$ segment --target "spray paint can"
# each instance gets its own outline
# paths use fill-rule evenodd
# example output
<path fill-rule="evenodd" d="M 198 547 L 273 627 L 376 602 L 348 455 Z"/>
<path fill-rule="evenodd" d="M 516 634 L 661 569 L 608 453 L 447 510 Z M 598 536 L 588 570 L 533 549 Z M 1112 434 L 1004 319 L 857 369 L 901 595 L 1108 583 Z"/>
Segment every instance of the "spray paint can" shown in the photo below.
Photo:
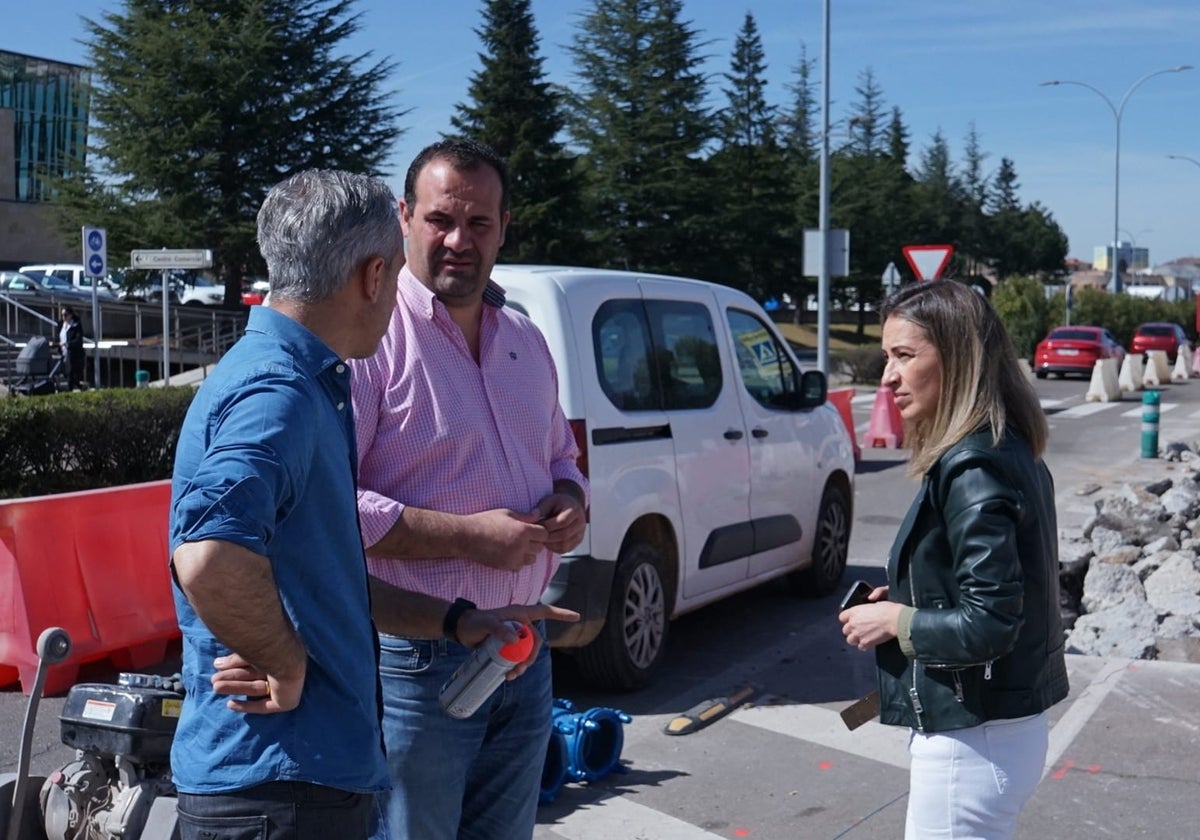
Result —
<path fill-rule="evenodd" d="M 456 670 L 441 688 L 439 698 L 442 707 L 452 717 L 462 719 L 470 717 L 495 691 L 514 667 L 528 658 L 533 648 L 533 632 L 530 626 L 509 620 L 508 624 L 518 635 L 517 641 L 508 644 L 495 635 L 489 635 Z"/>

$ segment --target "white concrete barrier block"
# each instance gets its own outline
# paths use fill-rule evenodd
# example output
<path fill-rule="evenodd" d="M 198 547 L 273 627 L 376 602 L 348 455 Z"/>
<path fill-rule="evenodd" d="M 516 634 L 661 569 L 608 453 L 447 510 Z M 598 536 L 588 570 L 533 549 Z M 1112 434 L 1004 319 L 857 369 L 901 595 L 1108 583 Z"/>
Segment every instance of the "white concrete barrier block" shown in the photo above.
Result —
<path fill-rule="evenodd" d="M 1144 374 L 1141 355 L 1134 353 L 1127 353 L 1123 360 L 1118 378 L 1119 389 L 1123 392 L 1136 392 L 1142 389 L 1142 380 Z"/>
<path fill-rule="evenodd" d="M 1147 376 L 1150 376 L 1150 369 L 1153 368 L 1154 375 L 1157 379 L 1157 384 L 1161 384 L 1169 381 L 1171 370 L 1167 357 L 1166 352 L 1161 350 L 1150 350 L 1146 352 L 1146 360 Z M 1148 383 L 1144 383 L 1149 387 Z"/>
<path fill-rule="evenodd" d="M 1192 364 L 1192 376 L 1200 376 L 1200 345 L 1193 351 Z"/>
<path fill-rule="evenodd" d="M 1095 362 L 1089 389 L 1084 400 L 1088 402 L 1098 401 L 1105 402 L 1121 400 L 1121 391 L 1118 381 L 1118 375 L 1114 359 L 1108 358 L 1106 359 L 1099 359 Z"/>
<path fill-rule="evenodd" d="M 1188 359 L 1187 355 L 1182 352 L 1177 355 L 1176 362 L 1171 373 L 1171 382 L 1186 382 L 1190 377 L 1190 373 Z"/>
<path fill-rule="evenodd" d="M 1189 378 L 1197 375 L 1192 357 L 1193 353 L 1192 349 L 1188 343 L 1184 343 L 1178 348 L 1177 355 L 1177 366 L 1182 359 L 1185 368 L 1187 377 Z"/>

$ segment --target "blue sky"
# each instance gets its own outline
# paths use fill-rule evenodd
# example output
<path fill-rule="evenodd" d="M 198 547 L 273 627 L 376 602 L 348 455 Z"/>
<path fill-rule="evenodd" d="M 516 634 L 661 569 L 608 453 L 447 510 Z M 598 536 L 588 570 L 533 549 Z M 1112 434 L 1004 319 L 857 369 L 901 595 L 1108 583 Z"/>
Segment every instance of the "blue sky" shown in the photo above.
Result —
<path fill-rule="evenodd" d="M 913 161 L 940 128 L 958 161 L 969 125 L 974 122 L 991 171 L 1007 156 L 1014 161 L 1024 202 L 1037 200 L 1050 209 L 1069 237 L 1071 256 L 1091 261 L 1093 248 L 1111 240 L 1113 227 L 1115 118 L 1099 95 L 1079 86 L 1039 87 L 1048 79 L 1077 80 L 1099 88 L 1117 105 L 1131 85 L 1147 73 L 1182 64 L 1200 65 L 1200 1 L 1186 0 L 832 0 L 831 51 L 832 120 L 843 120 L 863 71 L 871 67 L 888 105 L 899 105 L 912 134 Z M 1155 263 L 1183 256 L 1200 256 L 1200 165 L 1166 158 L 1173 154 L 1200 159 L 1200 69 L 1152 77 L 1128 98 L 1121 122 L 1120 238 L 1148 248 Z M 399 194 L 407 164 L 418 150 L 447 131 L 454 104 L 465 100 L 469 76 L 478 69 L 480 0 L 358 0 L 364 26 L 347 49 L 397 58 L 400 65 L 392 81 L 397 105 L 412 109 L 403 124 L 408 129 L 395 148 L 389 182 Z M 822 0 L 684 0 L 685 17 L 698 29 L 713 80 L 711 105 L 725 104 L 720 92 L 734 39 L 748 10 L 757 20 L 768 62 L 769 98 L 782 104 L 803 44 L 812 58 L 821 58 Z M 103 9 L 120 8 L 108 0 L 12 0 L 2 17 L 0 47 L 54 59 L 82 62 L 86 54 L 79 15 L 97 18 Z M 532 5 L 549 80 L 568 86 L 576 80 L 567 47 L 590 0 L 534 0 Z"/>

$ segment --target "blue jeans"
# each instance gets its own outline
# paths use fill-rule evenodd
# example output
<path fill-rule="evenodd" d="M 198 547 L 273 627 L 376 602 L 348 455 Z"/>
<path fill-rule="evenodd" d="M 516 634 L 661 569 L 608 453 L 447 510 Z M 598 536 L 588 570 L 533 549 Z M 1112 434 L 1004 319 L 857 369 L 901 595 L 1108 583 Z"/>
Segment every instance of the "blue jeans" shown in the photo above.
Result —
<path fill-rule="evenodd" d="M 533 833 L 540 785 L 551 729 L 552 691 L 549 646 L 544 643 L 534 664 L 520 678 L 504 682 L 473 716 L 462 721 L 445 714 L 438 700 L 440 688 L 469 653 L 469 648 L 444 640 L 404 639 L 381 633 L 380 671 L 384 700 L 383 728 L 393 788 L 386 806 L 386 827 L 377 824 L 372 840 L 529 840 Z"/>
<path fill-rule="evenodd" d="M 354 793 L 305 782 L 271 782 L 225 794 L 179 794 L 177 809 L 179 835 L 182 840 L 269 840 L 273 838 L 294 838 L 298 840 L 325 840 L 331 837 L 347 840 L 366 838 L 376 795 Z"/>

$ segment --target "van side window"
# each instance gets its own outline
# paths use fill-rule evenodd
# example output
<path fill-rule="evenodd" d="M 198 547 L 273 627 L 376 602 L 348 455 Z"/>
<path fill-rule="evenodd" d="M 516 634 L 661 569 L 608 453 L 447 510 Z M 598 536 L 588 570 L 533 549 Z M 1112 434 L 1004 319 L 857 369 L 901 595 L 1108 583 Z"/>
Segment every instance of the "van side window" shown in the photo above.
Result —
<path fill-rule="evenodd" d="M 709 309 L 700 303 L 663 300 L 647 300 L 646 304 L 655 351 L 656 369 L 662 390 L 664 408 L 668 410 L 693 410 L 706 408 L 714 404 L 722 388 L 722 372 L 713 323 Z"/>
<path fill-rule="evenodd" d="M 615 407 L 623 411 L 656 410 L 660 408 L 657 384 L 651 378 L 650 333 L 641 299 L 615 299 L 606 302 L 598 309 L 592 324 L 593 341 L 598 377 L 603 391 Z"/>
<path fill-rule="evenodd" d="M 777 408 L 788 406 L 796 389 L 797 375 L 790 357 L 766 324 L 753 314 L 741 310 L 729 309 L 727 316 L 734 342 L 739 372 L 748 393 L 764 407 Z"/>

